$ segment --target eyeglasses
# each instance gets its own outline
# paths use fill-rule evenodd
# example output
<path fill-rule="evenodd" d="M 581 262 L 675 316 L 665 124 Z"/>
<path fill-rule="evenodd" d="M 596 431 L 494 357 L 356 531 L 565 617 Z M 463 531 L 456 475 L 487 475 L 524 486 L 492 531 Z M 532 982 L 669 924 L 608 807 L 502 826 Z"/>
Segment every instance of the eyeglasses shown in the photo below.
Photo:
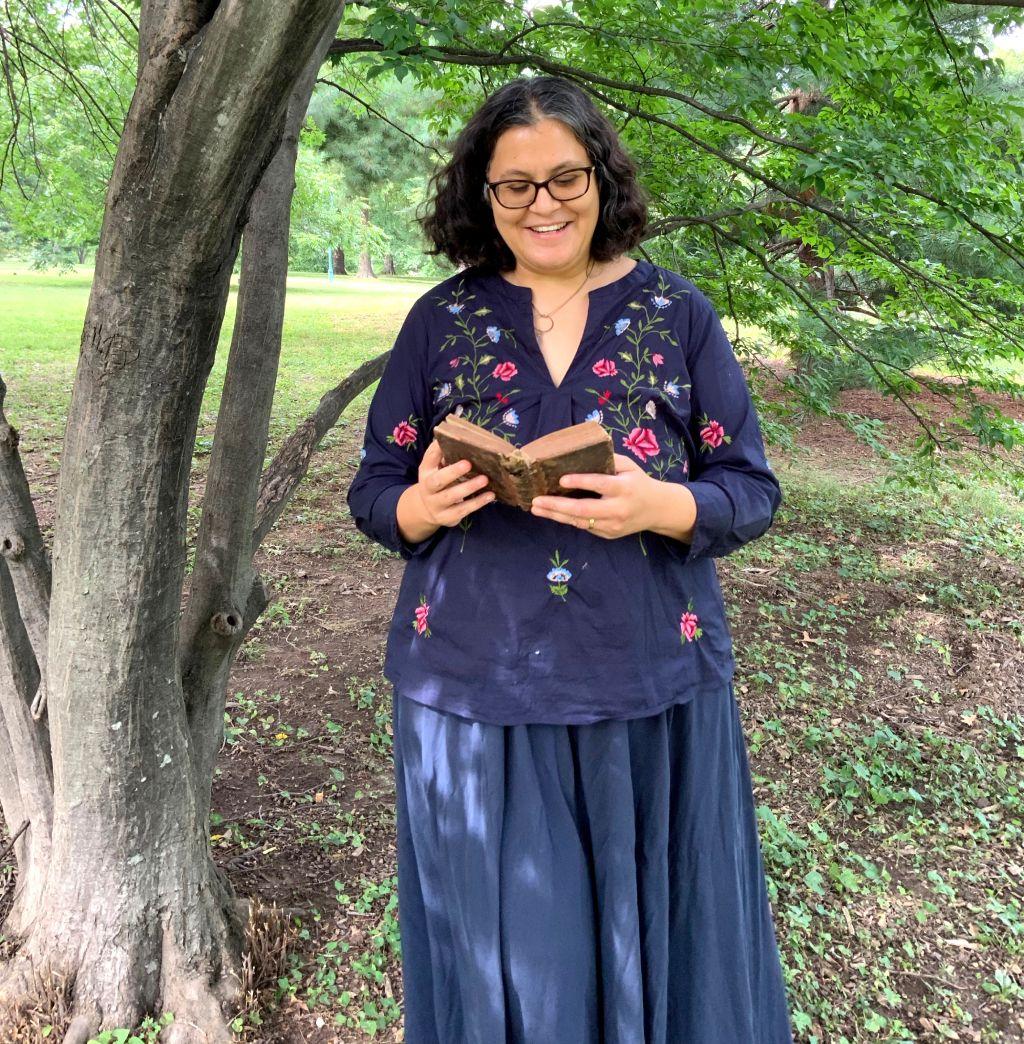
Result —
<path fill-rule="evenodd" d="M 527 180 L 506 180 L 495 182 L 485 182 L 485 197 L 489 188 L 499 204 L 508 209 L 523 209 L 533 204 L 540 189 L 545 187 L 554 200 L 568 201 L 582 196 L 589 190 L 592 172 L 596 168 L 592 165 L 586 167 L 574 168 L 563 171 L 544 181 L 538 182 Z"/>

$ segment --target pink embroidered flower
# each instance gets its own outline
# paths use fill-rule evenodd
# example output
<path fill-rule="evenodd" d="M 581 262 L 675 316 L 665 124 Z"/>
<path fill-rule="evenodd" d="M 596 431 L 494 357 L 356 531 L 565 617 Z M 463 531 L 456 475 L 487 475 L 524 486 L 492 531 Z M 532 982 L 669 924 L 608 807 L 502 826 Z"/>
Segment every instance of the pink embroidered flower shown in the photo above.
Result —
<path fill-rule="evenodd" d="M 517 367 L 511 362 L 505 361 L 497 365 L 494 370 L 492 375 L 497 378 L 503 381 L 508 381 L 518 373 Z"/>
<path fill-rule="evenodd" d="M 652 361 L 655 366 L 661 366 L 664 361 L 662 354 L 658 353 L 654 353 L 652 356 Z"/>
<path fill-rule="evenodd" d="M 602 377 L 608 377 L 615 376 L 618 372 L 617 368 L 613 360 L 605 358 L 598 361 L 592 368 L 595 374 Z"/>
<path fill-rule="evenodd" d="M 428 624 L 428 615 L 430 607 L 426 602 L 425 597 L 421 595 L 420 604 L 414 611 L 414 627 L 417 634 L 429 637 L 431 633 Z"/>
<path fill-rule="evenodd" d="M 697 615 L 690 611 L 684 611 L 681 616 L 680 621 L 680 627 L 681 639 L 683 642 L 695 640 L 699 635 L 699 619 Z"/>
<path fill-rule="evenodd" d="M 647 428 L 638 427 L 633 429 L 623 443 L 643 462 L 648 458 L 656 455 L 661 451 L 656 437 L 653 432 Z"/>
<path fill-rule="evenodd" d="M 395 442 L 400 446 L 404 446 L 415 442 L 417 438 L 417 434 L 414 428 L 406 421 L 401 421 L 394 429 L 392 434 Z"/>
<path fill-rule="evenodd" d="M 610 389 L 606 389 L 605 391 L 600 394 L 598 398 L 598 402 L 599 406 L 603 406 L 607 404 L 611 397 L 612 393 Z"/>
<path fill-rule="evenodd" d="M 460 361 L 460 357 L 458 356 L 450 360 L 449 365 L 452 369 L 458 366 Z"/>
<path fill-rule="evenodd" d="M 705 427 L 700 430 L 701 439 L 712 448 L 716 448 L 722 444 L 724 436 L 724 428 L 720 423 L 714 420 L 709 420 Z"/>

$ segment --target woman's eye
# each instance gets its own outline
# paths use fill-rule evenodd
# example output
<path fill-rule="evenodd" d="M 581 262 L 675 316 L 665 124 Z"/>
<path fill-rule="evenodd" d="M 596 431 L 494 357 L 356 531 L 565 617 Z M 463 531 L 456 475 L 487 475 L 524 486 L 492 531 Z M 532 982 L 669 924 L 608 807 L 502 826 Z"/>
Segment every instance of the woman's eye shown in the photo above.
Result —
<path fill-rule="evenodd" d="M 531 187 L 529 183 L 521 182 L 510 182 L 505 184 L 504 189 L 511 195 L 523 195 L 527 193 Z"/>
<path fill-rule="evenodd" d="M 579 183 L 582 177 L 581 172 L 574 172 L 555 179 L 555 184 L 560 187 L 569 188 Z"/>

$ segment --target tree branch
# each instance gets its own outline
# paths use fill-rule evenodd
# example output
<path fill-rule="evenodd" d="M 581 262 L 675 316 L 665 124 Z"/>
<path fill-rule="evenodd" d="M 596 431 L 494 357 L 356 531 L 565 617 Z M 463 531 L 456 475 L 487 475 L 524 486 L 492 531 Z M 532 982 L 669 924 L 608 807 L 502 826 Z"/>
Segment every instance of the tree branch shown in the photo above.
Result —
<path fill-rule="evenodd" d="M 18 613 L 25 629 L 32 655 L 39 672 L 38 688 L 34 689 L 33 714 L 37 720 L 44 714 L 48 698 L 48 638 L 51 589 L 51 568 L 18 449 L 18 433 L 8 424 L 4 411 L 6 386 L 0 376 L 0 554 L 11 576 L 16 599 L 11 611 Z M 21 673 L 28 673 L 23 665 Z"/>

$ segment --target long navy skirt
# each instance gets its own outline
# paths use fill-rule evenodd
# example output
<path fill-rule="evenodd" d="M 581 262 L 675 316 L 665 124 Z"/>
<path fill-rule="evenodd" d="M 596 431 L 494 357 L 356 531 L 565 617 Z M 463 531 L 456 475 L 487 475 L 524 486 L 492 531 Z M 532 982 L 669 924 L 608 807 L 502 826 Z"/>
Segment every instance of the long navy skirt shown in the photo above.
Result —
<path fill-rule="evenodd" d="M 482 723 L 428 707 L 395 693 L 393 723 L 397 802 L 398 891 L 407 1044 L 792 1044 L 792 1034 L 756 824 L 747 748 L 732 685 L 649 717 L 575 725 Z"/>

